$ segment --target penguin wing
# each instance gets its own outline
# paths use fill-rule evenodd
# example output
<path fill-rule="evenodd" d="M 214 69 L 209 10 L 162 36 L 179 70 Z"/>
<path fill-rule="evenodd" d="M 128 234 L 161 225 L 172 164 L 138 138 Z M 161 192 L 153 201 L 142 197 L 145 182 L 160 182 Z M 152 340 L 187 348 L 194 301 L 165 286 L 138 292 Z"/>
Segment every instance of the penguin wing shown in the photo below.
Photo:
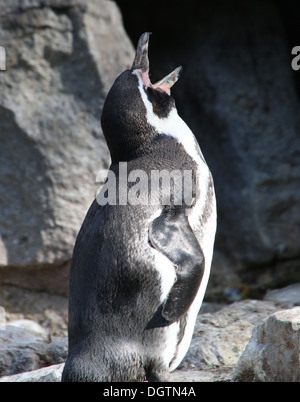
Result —
<path fill-rule="evenodd" d="M 168 295 L 166 300 L 156 313 L 152 321 L 148 327 L 169 325 L 174 322 L 179 320 L 182 315 L 187 312 L 193 301 L 198 291 L 204 271 L 204 255 L 200 245 L 189 223 L 184 208 L 166 208 L 159 217 L 152 221 L 149 230 L 149 238 L 152 246 L 168 258 L 176 267 L 176 280 Z"/>

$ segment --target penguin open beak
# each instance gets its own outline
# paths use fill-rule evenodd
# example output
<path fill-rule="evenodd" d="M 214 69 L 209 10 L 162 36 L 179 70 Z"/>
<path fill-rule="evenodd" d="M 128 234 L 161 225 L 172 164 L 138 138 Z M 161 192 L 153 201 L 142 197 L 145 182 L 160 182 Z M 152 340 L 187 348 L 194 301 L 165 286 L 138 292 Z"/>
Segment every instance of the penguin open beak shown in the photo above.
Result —
<path fill-rule="evenodd" d="M 138 42 L 137 48 L 134 60 L 131 69 L 131 71 L 140 70 L 141 76 L 143 80 L 145 87 L 151 86 L 156 89 L 160 89 L 170 95 L 170 89 L 176 82 L 180 76 L 182 70 L 181 66 L 177 67 L 176 69 L 161 80 L 156 83 L 152 85 L 149 78 L 149 66 L 148 51 L 150 32 L 146 32 L 142 34 Z"/>

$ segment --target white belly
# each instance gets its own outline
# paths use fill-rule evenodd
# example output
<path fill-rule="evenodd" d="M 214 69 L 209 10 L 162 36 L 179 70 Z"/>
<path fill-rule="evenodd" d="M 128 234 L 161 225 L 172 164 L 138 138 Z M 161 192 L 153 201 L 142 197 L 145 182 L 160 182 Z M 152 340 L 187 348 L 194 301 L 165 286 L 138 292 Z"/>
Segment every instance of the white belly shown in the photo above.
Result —
<path fill-rule="evenodd" d="M 164 340 L 159 347 L 160 351 L 156 349 L 155 354 L 159 354 L 166 365 L 172 371 L 179 365 L 187 352 L 192 338 L 195 322 L 203 300 L 209 278 L 212 258 L 216 227 L 216 211 L 215 198 L 213 198 L 210 216 L 202 230 L 200 244 L 204 254 L 205 262 L 205 267 L 203 277 L 196 296 L 192 304 L 187 313 L 185 331 L 182 339 L 178 345 L 178 337 L 180 330 L 180 326 L 179 322 L 174 323 L 168 327 L 164 327 Z M 153 249 L 155 261 L 155 267 L 160 276 L 161 284 L 161 302 L 165 301 L 176 279 L 176 275 L 175 268 L 171 261 L 157 250 Z M 196 236 L 200 226 L 199 221 L 201 216 L 199 208 L 204 206 L 200 199 L 189 217 L 191 227 L 196 231 Z M 176 358 L 174 359 L 175 354 Z"/>
<path fill-rule="evenodd" d="M 196 319 L 201 306 L 206 289 L 210 273 L 211 263 L 212 259 L 214 242 L 216 229 L 216 210 L 215 208 L 209 220 L 206 224 L 205 233 L 201 245 L 204 254 L 205 260 L 205 267 L 203 277 L 197 294 L 187 314 L 186 319 L 186 325 L 184 335 L 179 345 L 177 346 L 176 357 L 172 362 L 170 367 L 170 371 L 173 371 L 179 365 L 186 354 L 190 345 L 194 329 Z"/>
<path fill-rule="evenodd" d="M 210 173 L 193 133 L 178 114 L 176 108 L 172 109 L 167 118 L 160 118 L 154 113 L 152 105 L 147 96 L 144 89 L 144 84 L 140 74 L 136 74 L 139 80 L 139 90 L 146 109 L 146 117 L 149 124 L 155 128 L 156 132 L 173 137 L 182 144 L 185 150 L 193 159 L 197 163 L 199 180 L 198 185 L 200 190 L 196 203 L 188 217 L 190 225 L 199 241 L 205 257 L 205 267 L 203 277 L 197 294 L 187 314 L 185 334 L 178 346 L 178 336 L 180 329 L 179 321 L 165 328 L 165 342 L 162 350 L 164 362 L 168 365 L 172 361 L 170 371 L 174 370 L 179 364 L 187 352 L 192 336 L 197 315 L 200 309 L 209 278 L 213 249 L 216 227 L 216 205 L 214 196 L 210 208 L 210 215 L 203 226 L 201 219 L 207 203 L 207 195 L 209 191 L 213 191 L 213 189 L 209 190 L 210 180 Z M 161 303 L 165 300 L 176 278 L 176 274 L 173 264 L 165 257 L 157 251 L 155 255 L 156 268 L 160 275 L 161 281 Z M 176 357 L 173 361 L 173 359 L 176 352 Z"/>

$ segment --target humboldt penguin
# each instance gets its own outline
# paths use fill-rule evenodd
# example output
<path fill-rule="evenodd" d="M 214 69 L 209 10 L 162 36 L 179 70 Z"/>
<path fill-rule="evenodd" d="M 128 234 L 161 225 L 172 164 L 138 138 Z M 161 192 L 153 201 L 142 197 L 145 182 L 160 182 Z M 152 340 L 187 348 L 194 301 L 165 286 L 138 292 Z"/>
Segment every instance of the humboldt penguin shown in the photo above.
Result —
<path fill-rule="evenodd" d="M 73 252 L 70 276 L 68 339 L 69 343 L 68 357 L 63 372 L 62 381 L 128 382 L 133 381 L 168 381 L 169 375 L 181 362 L 189 348 L 197 315 L 203 299 L 209 277 L 216 227 L 216 203 L 212 176 L 194 135 L 185 122 L 179 116 L 170 90 L 182 71 L 181 66 L 155 84 L 150 82 L 148 52 L 149 32 L 140 37 L 132 67 L 118 75 L 108 94 L 102 110 L 101 125 L 111 156 L 111 163 L 106 182 L 89 209 L 77 237 Z"/>

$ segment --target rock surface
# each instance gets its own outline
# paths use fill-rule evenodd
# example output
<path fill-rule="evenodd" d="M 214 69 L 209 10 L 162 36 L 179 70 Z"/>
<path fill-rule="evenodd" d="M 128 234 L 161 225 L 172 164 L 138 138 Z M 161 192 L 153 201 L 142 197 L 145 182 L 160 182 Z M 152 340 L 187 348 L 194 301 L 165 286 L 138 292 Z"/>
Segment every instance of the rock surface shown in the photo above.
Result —
<path fill-rule="evenodd" d="M 300 285 L 298 282 L 297 284 L 293 284 L 283 288 L 279 289 L 275 289 L 267 292 L 264 298 L 264 300 L 270 300 L 277 301 L 281 303 L 284 303 L 287 307 L 300 306 Z"/>
<path fill-rule="evenodd" d="M 237 367 L 232 378 L 236 381 L 275 382 L 300 382 L 300 307 L 295 307 L 287 310 L 278 311 L 273 314 L 257 325 L 255 326 L 250 340 L 245 350 L 240 359 Z"/>
<path fill-rule="evenodd" d="M 210 313 L 199 314 L 197 320 L 191 345 L 181 367 L 187 369 L 207 369 L 207 367 L 235 367 L 250 338 L 254 326 L 270 314 L 278 309 L 278 304 L 272 301 L 245 300 L 231 304 L 216 312 Z"/>
<path fill-rule="evenodd" d="M 235 372 L 234 381 L 262 381 L 261 373 L 256 376 L 249 377 L 249 359 L 254 358 L 258 368 L 263 366 L 258 359 L 272 357 L 272 367 L 285 366 L 285 373 L 289 372 L 291 362 L 295 359 L 300 330 L 300 308 L 296 307 L 288 310 L 282 310 L 294 304 L 294 290 L 297 285 L 279 290 L 285 294 L 285 301 L 269 300 L 244 300 L 227 305 L 214 303 L 204 303 L 198 316 L 194 333 L 190 348 L 183 362 L 171 375 L 171 381 L 188 382 L 199 382 L 231 381 Z M 61 370 L 67 355 L 67 340 L 65 336 L 55 337 L 51 336 L 53 324 L 49 326 L 47 319 L 41 320 L 40 311 L 37 317 L 43 326 L 32 320 L 21 318 L 7 322 L 5 331 L 0 331 L 0 357 L 1 381 L 19 382 L 38 381 L 60 381 Z M 257 328 L 264 328 L 262 341 L 257 342 Z M 274 345 L 279 345 L 280 353 L 278 358 L 273 354 L 274 346 L 270 347 L 270 342 Z M 52 319 L 58 318 L 59 326 L 61 319 L 52 306 Z M 269 377 L 265 376 L 263 381 L 269 381 Z M 277 377 L 281 380 L 287 377 Z M 61 336 L 67 333 L 61 332 Z"/>
<path fill-rule="evenodd" d="M 13 375 L 11 376 L 7 376 L 0 378 L 0 382 L 60 382 L 63 368 L 65 363 L 60 364 L 54 365 L 47 367 L 20 374 Z"/>
<path fill-rule="evenodd" d="M 109 154 L 100 127 L 101 108 L 107 92 L 118 73 L 131 65 L 134 52 L 133 47 L 124 31 L 120 13 L 114 2 L 106 0 L 87 2 L 76 0 L 65 0 L 61 2 L 55 0 L 23 2 L 0 0 L 0 27 L 1 45 L 6 49 L 7 57 L 6 71 L 0 73 L 1 96 L 0 103 L 0 163 L 1 167 L 0 186 L 0 225 L 1 229 L 0 244 L 0 281 L 29 288 L 51 290 L 57 293 L 65 293 L 68 286 L 68 267 L 76 236 L 86 212 L 97 190 L 96 177 L 98 170 L 108 166 Z"/>
<path fill-rule="evenodd" d="M 5 320 L 8 325 L 11 322 L 26 319 L 36 322 L 46 330 L 48 335 L 51 339 L 60 338 L 67 336 L 68 312 L 68 299 L 64 296 L 45 292 L 29 290 L 7 285 L 1 285 L 0 300 L 0 306 L 2 306 Z"/>
<path fill-rule="evenodd" d="M 4 376 L 11 375 L 34 370 L 50 365 L 63 362 L 66 358 L 67 354 L 67 338 L 57 339 L 50 341 L 49 340 L 47 331 L 36 322 L 28 320 L 19 320 L 7 324 L 4 330 L 0 330 L 0 376 Z"/>

